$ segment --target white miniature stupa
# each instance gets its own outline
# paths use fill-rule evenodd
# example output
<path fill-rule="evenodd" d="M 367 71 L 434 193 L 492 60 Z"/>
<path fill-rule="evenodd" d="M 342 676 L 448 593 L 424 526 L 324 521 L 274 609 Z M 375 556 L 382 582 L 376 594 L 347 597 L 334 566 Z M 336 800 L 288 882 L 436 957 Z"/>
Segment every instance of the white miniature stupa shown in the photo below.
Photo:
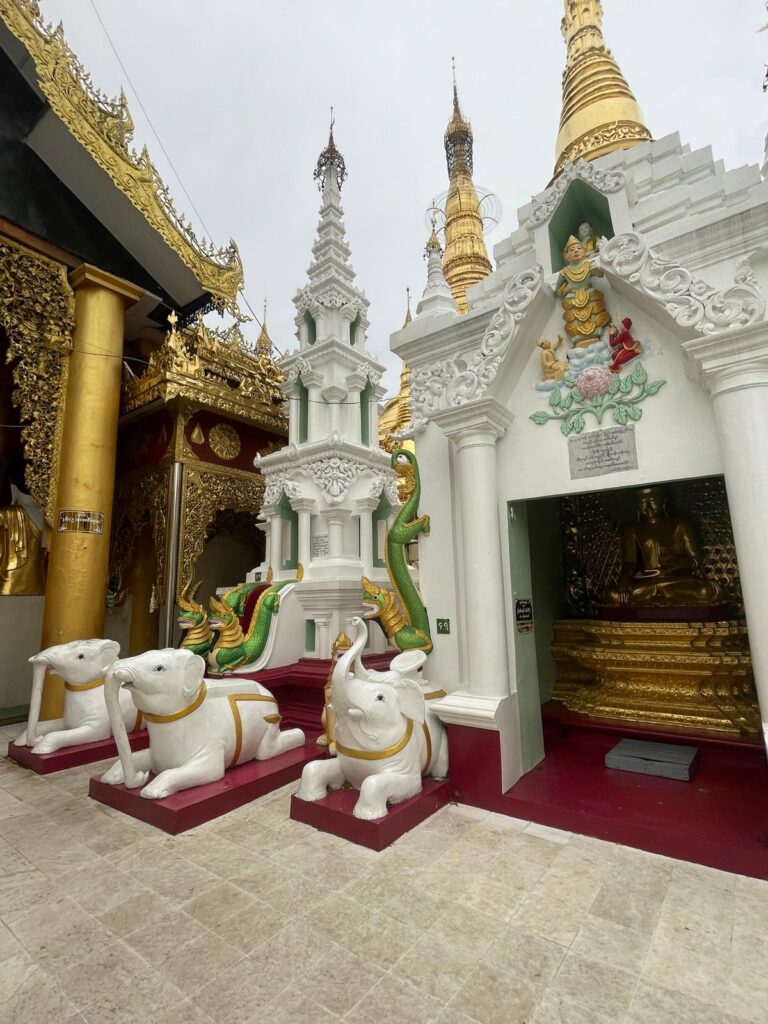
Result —
<path fill-rule="evenodd" d="M 298 638 L 307 657 L 330 658 L 332 640 L 345 628 L 350 616 L 362 613 L 361 576 L 384 583 L 387 579 L 383 548 L 387 525 L 398 500 L 389 456 L 378 447 L 378 401 L 386 392 L 378 385 L 385 368 L 366 352 L 367 298 L 353 283 L 355 274 L 349 263 L 350 251 L 345 235 L 339 190 L 347 174 L 344 161 L 334 142 L 332 121 L 327 147 L 321 152 L 314 174 L 322 194 L 319 224 L 306 284 L 294 297 L 299 348 L 280 363 L 286 379 L 283 389 L 289 402 L 289 444 L 280 451 L 258 460 L 265 479 L 265 497 L 262 511 L 267 539 L 264 572 L 271 567 L 274 580 L 295 578 L 299 563 L 305 572 L 296 592 L 306 618 L 305 636 Z M 374 649 L 383 650 L 386 642 L 382 633 L 373 630 Z"/>

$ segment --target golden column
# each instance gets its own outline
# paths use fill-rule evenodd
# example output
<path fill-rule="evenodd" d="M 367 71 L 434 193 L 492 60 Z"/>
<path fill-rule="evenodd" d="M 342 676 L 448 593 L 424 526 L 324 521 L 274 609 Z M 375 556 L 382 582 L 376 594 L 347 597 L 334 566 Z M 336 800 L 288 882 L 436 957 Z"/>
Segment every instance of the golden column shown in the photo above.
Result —
<path fill-rule="evenodd" d="M 42 642 L 42 648 L 75 640 L 102 636 L 105 612 L 104 600 L 107 581 L 121 380 L 125 309 L 139 299 L 143 290 L 85 263 L 69 276 L 75 295 L 75 324 L 66 393 L 55 510 L 50 546 Z M 41 719 L 59 718 L 63 714 L 63 682 L 56 677 L 47 678 L 41 709 Z"/>
<path fill-rule="evenodd" d="M 466 297 L 467 289 L 489 275 L 492 269 L 485 246 L 480 203 L 472 180 L 473 164 L 473 137 L 470 123 L 461 114 L 454 76 L 453 99 L 453 115 L 445 133 L 444 140 L 450 184 L 445 209 L 445 249 L 443 259 L 443 272 L 460 314 L 466 313 L 469 307 Z"/>
<path fill-rule="evenodd" d="M 601 0 L 564 0 L 565 12 L 560 28 L 568 49 L 562 85 L 562 109 L 559 133 L 557 138 L 555 175 L 560 174 L 566 160 L 594 159 L 616 150 L 627 148 L 653 138 L 644 124 L 641 110 L 610 50 L 606 47 L 602 33 L 603 10 Z"/>

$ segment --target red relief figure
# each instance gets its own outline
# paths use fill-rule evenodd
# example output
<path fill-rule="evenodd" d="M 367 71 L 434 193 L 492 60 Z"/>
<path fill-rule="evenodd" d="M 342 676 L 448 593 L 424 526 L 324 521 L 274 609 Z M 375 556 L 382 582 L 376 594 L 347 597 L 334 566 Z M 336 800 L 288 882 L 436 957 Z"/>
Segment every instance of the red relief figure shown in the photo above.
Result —
<path fill-rule="evenodd" d="M 643 350 L 640 342 L 633 338 L 631 333 L 632 322 L 631 318 L 625 318 L 621 321 L 623 330 L 618 331 L 613 326 L 608 334 L 612 352 L 612 361 L 609 368 L 613 372 L 618 372 L 621 367 L 641 354 Z"/>

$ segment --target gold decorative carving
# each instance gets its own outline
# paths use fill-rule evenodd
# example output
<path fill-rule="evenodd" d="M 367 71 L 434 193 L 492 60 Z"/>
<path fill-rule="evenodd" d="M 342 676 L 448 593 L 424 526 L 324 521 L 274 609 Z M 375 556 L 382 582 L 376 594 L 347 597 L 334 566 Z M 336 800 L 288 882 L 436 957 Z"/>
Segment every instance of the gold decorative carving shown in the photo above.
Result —
<path fill-rule="evenodd" d="M 177 581 L 177 597 L 193 582 L 196 562 L 203 551 L 211 527 L 219 510 L 228 509 L 252 512 L 255 520 L 263 502 L 264 482 L 262 475 L 221 467 L 215 469 L 200 463 L 185 465 Z"/>
<path fill-rule="evenodd" d="M 60 443 L 71 337 L 74 326 L 74 296 L 64 266 L 28 250 L 4 238 L 0 238 L 0 322 L 9 336 L 8 362 L 13 365 L 13 400 L 19 409 L 26 466 L 26 482 L 28 490 L 50 524 L 53 518 Z"/>
<path fill-rule="evenodd" d="M 232 240 L 226 248 L 216 249 L 206 240 L 198 240 L 185 216 L 176 211 L 168 189 L 151 161 L 146 146 L 138 154 L 131 146 L 134 127 L 124 94 L 117 99 L 109 98 L 94 86 L 89 75 L 67 44 L 61 25 L 55 28 L 43 21 L 39 6 L 34 0 L 0 0 L 0 17 L 8 29 L 26 48 L 34 63 L 37 80 L 53 111 L 122 193 L 193 273 L 202 287 L 214 297 L 220 307 L 236 313 L 237 295 L 243 284 L 243 268 L 237 247 Z"/>
<path fill-rule="evenodd" d="M 201 428 L 198 423 L 193 430 L 190 436 L 190 440 L 196 445 L 200 445 L 204 443 L 205 437 Z"/>
<path fill-rule="evenodd" d="M 240 453 L 243 444 L 236 429 L 227 423 L 216 423 L 209 432 L 209 444 L 212 451 L 220 458 L 226 460 L 234 460 Z"/>
<path fill-rule="evenodd" d="M 635 490 L 587 493 L 563 498 L 560 503 L 567 595 L 570 612 L 579 617 L 590 617 L 595 614 L 603 593 L 617 584 L 621 572 L 622 556 L 621 526 L 633 520 Z M 743 610 L 739 573 L 724 483 L 720 476 L 669 483 L 664 486 L 670 513 L 691 520 L 696 526 L 702 550 L 701 575 L 719 585 L 723 602 L 733 606 L 740 616 Z"/>
<path fill-rule="evenodd" d="M 174 322 L 161 345 L 150 357 L 146 370 L 138 377 L 124 378 L 122 408 L 123 415 L 157 401 L 166 402 L 178 398 L 192 401 L 200 406 L 279 433 L 287 434 L 287 419 L 283 411 L 282 375 L 272 359 L 252 351 L 236 323 L 224 331 L 211 330 L 200 320 L 190 327 L 177 331 Z"/>
<path fill-rule="evenodd" d="M 706 623 L 648 622 L 612 622 L 584 619 L 555 621 L 555 638 L 551 649 L 560 675 L 553 696 L 571 710 L 597 717 L 662 724 L 681 728 L 731 733 L 758 734 L 762 730 L 752 674 L 746 626 L 736 621 Z"/>
<path fill-rule="evenodd" d="M 652 135 L 645 126 L 635 121 L 616 121 L 586 132 L 569 145 L 561 154 L 557 162 L 555 174 L 559 174 L 567 161 L 574 162 L 582 158 L 591 159 L 617 149 L 628 147 L 644 141 L 652 141 Z"/>
<path fill-rule="evenodd" d="M 118 481 L 115 492 L 114 507 L 115 511 L 112 541 L 112 552 L 110 574 L 119 580 L 130 565 L 136 540 L 146 523 L 150 525 L 156 558 L 155 579 L 153 583 L 152 608 L 157 608 L 162 601 L 164 590 L 168 498 L 170 483 L 168 468 L 159 468 L 148 473 L 139 471 L 125 476 Z"/>

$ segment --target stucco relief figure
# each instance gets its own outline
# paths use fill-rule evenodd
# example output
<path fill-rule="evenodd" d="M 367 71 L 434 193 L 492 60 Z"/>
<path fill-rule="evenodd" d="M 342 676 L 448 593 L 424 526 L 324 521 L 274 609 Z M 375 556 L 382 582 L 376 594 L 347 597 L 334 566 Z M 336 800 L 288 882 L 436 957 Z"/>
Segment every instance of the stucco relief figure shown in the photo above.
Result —
<path fill-rule="evenodd" d="M 300 729 L 279 730 L 280 718 L 276 698 L 255 680 L 205 680 L 205 660 L 187 649 L 152 650 L 114 663 L 105 681 L 105 699 L 120 759 L 101 777 L 106 784 L 124 784 L 128 789 L 140 788 L 142 798 L 160 799 L 180 791 L 220 780 L 228 768 L 253 760 L 265 760 L 303 745 L 306 739 Z M 120 712 L 119 700 L 124 686 L 146 723 L 149 734 L 149 748 L 132 754 Z"/>
<path fill-rule="evenodd" d="M 563 380 L 570 367 L 567 361 L 559 360 L 556 353 L 563 340 L 562 336 L 558 336 L 557 342 L 553 343 L 546 339 L 541 339 L 536 343 L 540 350 L 540 358 L 542 377 L 542 383 L 550 381 L 555 382 Z"/>
<path fill-rule="evenodd" d="M 12 486 L 12 503 L 0 508 L 0 595 L 39 595 L 45 592 L 45 579 L 42 540 L 42 517 L 38 515 L 32 499 Z"/>
<path fill-rule="evenodd" d="M 415 676 L 425 656 L 423 652 L 407 652 L 394 659 L 389 672 L 372 672 L 364 667 L 361 657 L 367 638 L 367 627 L 361 618 L 353 617 L 352 628 L 355 638 L 349 650 L 341 654 L 334 668 L 332 679 L 332 706 L 335 716 L 336 757 L 312 762 L 304 767 L 297 796 L 307 802 L 324 799 L 329 789 L 339 789 L 347 782 L 361 793 L 353 810 L 354 817 L 371 820 L 386 816 L 388 803 L 399 803 L 416 795 L 421 791 L 423 774 L 444 775 L 447 770 L 447 750 L 444 730 L 438 731 L 431 720 L 437 716 L 427 716 L 424 691 Z M 395 667 L 402 657 L 403 672 Z"/>
<path fill-rule="evenodd" d="M 696 606 L 716 604 L 721 596 L 718 584 L 704 577 L 701 570 L 702 555 L 699 541 L 694 525 L 688 518 L 668 516 L 662 489 L 648 486 L 637 491 L 637 522 L 624 528 L 622 540 L 622 569 L 617 585 L 606 589 L 604 604 L 635 607 Z"/>
<path fill-rule="evenodd" d="M 610 321 L 603 292 L 597 285 L 597 280 L 605 275 L 587 256 L 580 240 L 571 235 L 563 252 L 567 265 L 561 270 L 555 290 L 562 302 L 565 331 L 572 340 L 576 349 L 588 347 L 602 340 L 602 336 Z"/>
<path fill-rule="evenodd" d="M 584 222 L 579 225 L 578 232 L 578 237 L 587 256 L 598 253 L 598 244 L 602 236 L 597 236 L 594 232 L 592 225 L 588 222 Z"/>
<path fill-rule="evenodd" d="M 639 341 L 632 336 L 631 331 L 633 321 L 627 317 L 620 322 L 622 327 L 620 331 L 612 325 L 609 331 L 609 343 L 611 347 L 612 360 L 609 368 L 613 372 L 619 372 L 622 366 L 636 358 L 643 353 L 643 349 Z"/>
<path fill-rule="evenodd" d="M 18 746 L 31 746 L 34 754 L 50 753 L 65 747 L 107 739 L 112 733 L 104 697 L 103 687 L 105 674 L 118 659 L 120 648 L 117 642 L 104 639 L 77 640 L 48 648 L 29 658 L 33 668 L 33 679 L 27 728 L 15 741 Z M 57 675 L 65 681 L 64 714 L 63 719 L 39 721 L 43 686 L 46 672 Z M 118 711 L 125 729 L 133 730 L 140 727 L 140 721 L 129 695 L 125 693 L 121 698 Z"/>

